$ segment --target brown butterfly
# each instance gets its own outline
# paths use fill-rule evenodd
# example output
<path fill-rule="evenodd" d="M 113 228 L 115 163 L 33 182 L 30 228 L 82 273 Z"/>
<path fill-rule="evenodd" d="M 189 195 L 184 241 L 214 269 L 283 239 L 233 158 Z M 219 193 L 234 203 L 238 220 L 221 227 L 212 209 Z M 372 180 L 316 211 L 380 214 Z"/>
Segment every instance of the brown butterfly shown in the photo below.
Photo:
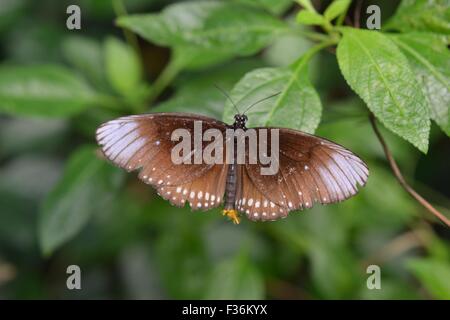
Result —
<path fill-rule="evenodd" d="M 129 171 L 140 169 L 139 178 L 156 189 L 159 195 L 174 205 L 181 207 L 188 201 L 192 210 L 208 210 L 224 204 L 223 214 L 228 216 L 234 223 L 239 223 L 239 212 L 243 213 L 250 219 L 256 221 L 271 221 L 286 217 L 290 211 L 312 207 L 315 202 L 324 204 L 340 202 L 358 193 L 358 185 L 363 186 L 368 178 L 368 168 L 362 160 L 346 148 L 325 139 L 299 131 L 283 128 L 277 128 L 279 133 L 279 154 L 277 159 L 279 168 L 275 174 L 267 175 L 261 174 L 262 163 L 185 163 L 175 164 L 171 158 L 173 148 L 179 143 L 172 140 L 172 133 L 181 127 L 189 132 L 195 132 L 195 122 L 202 124 L 202 135 L 209 129 L 216 129 L 225 134 L 226 130 L 250 130 L 245 127 L 247 119 L 245 114 L 235 114 L 233 126 L 205 116 L 183 113 L 154 113 L 124 117 L 104 123 L 97 129 L 96 138 L 105 156 L 116 165 Z M 201 149 L 205 149 L 210 142 L 201 141 Z M 257 132 L 269 128 L 252 128 Z"/>

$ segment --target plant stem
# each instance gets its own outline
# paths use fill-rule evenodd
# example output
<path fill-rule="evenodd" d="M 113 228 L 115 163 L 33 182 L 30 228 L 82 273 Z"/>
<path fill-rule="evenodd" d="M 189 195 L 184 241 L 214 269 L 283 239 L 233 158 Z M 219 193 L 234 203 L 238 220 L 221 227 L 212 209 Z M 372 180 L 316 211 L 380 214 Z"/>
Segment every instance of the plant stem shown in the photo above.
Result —
<path fill-rule="evenodd" d="M 318 44 L 310 48 L 298 59 L 294 63 L 290 64 L 294 75 L 298 75 L 313 56 L 321 50 L 327 47 L 336 43 L 335 39 L 329 39 Z M 270 109 L 268 116 L 269 120 L 277 109 L 277 107 Z M 286 85 L 288 87 L 291 85 L 296 77 L 292 77 Z M 278 99 L 283 99 L 287 91 L 283 91 L 280 95 Z"/>
<path fill-rule="evenodd" d="M 332 32 L 334 28 L 333 26 L 329 21 L 325 21 L 325 22 L 322 26 L 322 27 L 327 33 L 331 35 L 331 31 Z"/>
<path fill-rule="evenodd" d="M 180 70 L 179 62 L 178 64 L 177 59 L 171 59 L 167 66 L 165 68 L 158 77 L 154 83 L 148 97 L 147 102 L 152 103 L 170 83 L 176 76 Z"/>
<path fill-rule="evenodd" d="M 350 4 L 342 14 L 341 12 L 341 14 L 338 18 L 336 22 L 336 26 L 342 26 L 342 25 L 347 14 L 348 10 L 350 6 Z"/>
<path fill-rule="evenodd" d="M 402 187 L 418 202 L 442 222 L 450 228 L 450 220 L 435 208 L 426 200 L 419 194 L 407 183 L 400 170 L 389 149 L 376 124 L 375 116 L 371 113 L 369 117 L 374 131 L 377 137 L 381 144 L 386 157 L 394 174 L 394 175 Z"/>
<path fill-rule="evenodd" d="M 306 37 L 312 40 L 317 41 L 324 41 L 330 38 L 328 36 L 324 34 L 312 31 L 305 30 L 297 28 L 293 31 L 298 34 Z"/>
<path fill-rule="evenodd" d="M 307 50 L 293 65 L 297 67 L 299 63 L 303 64 L 308 62 L 312 57 L 313 56 L 321 50 L 337 43 L 337 39 L 333 39 L 327 36 L 326 40 L 319 43 Z"/>
<path fill-rule="evenodd" d="M 137 36 L 135 34 L 124 28 L 123 31 L 126 40 L 129 45 L 135 50 L 136 53 L 140 58 L 141 54 Z M 123 16 L 127 16 L 128 14 L 125 6 L 122 0 L 113 0 L 112 3 L 113 9 L 117 17 Z"/>
<path fill-rule="evenodd" d="M 360 28 L 360 18 L 362 5 L 362 1 L 361 0 L 357 0 L 356 7 L 355 5 L 354 18 L 354 24 L 355 28 Z"/>

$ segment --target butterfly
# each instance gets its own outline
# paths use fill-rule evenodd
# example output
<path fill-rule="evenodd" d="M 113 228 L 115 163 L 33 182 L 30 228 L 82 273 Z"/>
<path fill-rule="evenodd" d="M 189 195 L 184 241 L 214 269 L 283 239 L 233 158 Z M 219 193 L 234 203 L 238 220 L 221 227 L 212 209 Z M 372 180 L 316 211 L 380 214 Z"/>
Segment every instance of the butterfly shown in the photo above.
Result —
<path fill-rule="evenodd" d="M 367 165 L 356 155 L 342 146 L 323 138 L 288 128 L 246 128 L 247 115 L 238 112 L 234 117 L 234 123 L 230 125 L 218 120 L 201 115 L 185 113 L 153 113 L 123 117 L 103 123 L 96 131 L 96 138 L 105 157 L 114 164 L 128 171 L 139 170 L 138 178 L 155 188 L 158 194 L 175 206 L 182 207 L 188 202 L 192 210 L 207 210 L 224 205 L 223 214 L 236 224 L 240 222 L 240 213 L 244 214 L 252 221 L 271 221 L 286 217 L 290 211 L 306 209 L 312 207 L 316 203 L 326 204 L 340 202 L 356 194 L 359 186 L 365 186 L 369 173 Z M 246 132 L 253 129 L 257 134 L 268 129 L 276 129 L 278 133 L 278 155 L 277 159 L 278 170 L 273 174 L 261 174 L 263 165 L 259 162 L 255 163 L 208 163 L 204 162 L 174 163 L 172 151 L 178 142 L 173 139 L 172 133 L 181 128 L 189 133 L 196 131 L 196 124 L 201 123 L 201 135 L 211 129 L 223 134 L 225 140 L 227 130 Z M 201 141 L 196 147 L 204 151 L 211 142 Z M 225 149 L 235 148 L 236 144 L 223 143 Z M 192 152 L 184 157 L 192 160 Z M 272 139 L 267 142 L 269 146 L 274 143 Z M 248 160 L 248 147 L 245 159 Z"/>

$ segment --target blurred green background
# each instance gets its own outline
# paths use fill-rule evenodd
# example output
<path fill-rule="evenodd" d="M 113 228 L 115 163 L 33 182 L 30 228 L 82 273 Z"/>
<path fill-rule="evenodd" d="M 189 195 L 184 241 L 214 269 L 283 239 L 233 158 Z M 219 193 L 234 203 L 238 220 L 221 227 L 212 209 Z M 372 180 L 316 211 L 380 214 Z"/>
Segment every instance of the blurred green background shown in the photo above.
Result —
<path fill-rule="evenodd" d="M 22 98 L 32 111 L 21 115 L 13 112 L 0 113 L 0 299 L 58 298 L 171 299 L 223 298 L 236 299 L 450 299 L 450 233 L 400 187 L 390 171 L 381 148 L 371 128 L 365 106 L 349 89 L 341 75 L 334 54 L 324 51 L 314 58 L 309 73 L 323 103 L 322 119 L 316 134 L 344 145 L 362 157 L 370 167 L 369 181 L 358 195 L 343 203 L 292 213 L 283 221 L 256 223 L 244 219 L 238 227 L 223 218 L 219 209 L 199 214 L 172 207 L 133 175 L 113 167 L 96 155 L 94 132 L 100 123 L 122 115 L 152 111 L 187 111 L 221 118 L 225 99 L 212 84 L 217 84 L 229 91 L 246 72 L 261 66 L 286 66 L 312 45 L 302 34 L 289 34 L 278 37 L 265 48 L 249 55 L 231 58 L 225 52 L 213 52 L 198 61 L 212 60 L 207 64 L 191 63 L 187 68 L 178 68 L 175 62 L 190 54 L 187 47 L 175 52 L 123 31 L 113 23 L 115 18 L 124 14 L 123 4 L 130 14 L 156 12 L 176 1 L 150 0 L 108 1 L 104 0 L 63 1 L 0 0 L 0 87 L 21 92 L 8 81 L 29 72 L 36 95 Z M 426 156 L 386 130 L 382 131 L 407 180 L 422 194 L 447 215 L 450 204 L 450 141 L 433 123 L 429 152 Z M 77 264 L 82 269 L 82 290 L 67 290 L 66 267 Z M 273 1 L 270 10 L 289 21 L 299 7 L 290 1 Z M 381 267 L 381 290 L 368 290 L 366 267 L 372 263 Z M 72 3 L 81 7 L 81 30 L 68 30 L 66 9 Z M 363 7 L 376 2 L 382 9 L 383 21 L 395 11 L 398 1 L 363 1 Z M 43 81 L 60 83 L 51 93 Z M 33 115 L 33 108 L 49 107 L 42 115 Z M 330 1 L 316 1 L 315 6 L 323 8 Z M 11 72 L 10 65 L 24 67 Z"/>

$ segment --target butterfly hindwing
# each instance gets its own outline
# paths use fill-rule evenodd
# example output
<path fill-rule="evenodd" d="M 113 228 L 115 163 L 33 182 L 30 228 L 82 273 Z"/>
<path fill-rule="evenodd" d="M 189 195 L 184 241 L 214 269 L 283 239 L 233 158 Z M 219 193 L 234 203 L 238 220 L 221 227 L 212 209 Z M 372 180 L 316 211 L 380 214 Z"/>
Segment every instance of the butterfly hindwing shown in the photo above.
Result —
<path fill-rule="evenodd" d="M 201 210 L 205 211 L 219 206 L 223 202 L 228 166 L 216 164 L 209 170 L 205 174 L 190 182 L 183 184 L 171 186 L 166 186 L 158 187 L 158 194 L 165 199 L 169 201 L 173 204 L 180 207 L 184 206 L 186 202 L 188 202 L 192 210 Z"/>
<path fill-rule="evenodd" d="M 238 188 L 236 194 L 236 200 L 235 205 L 237 210 L 246 215 L 251 220 L 256 221 L 260 220 L 265 221 L 271 221 L 286 217 L 289 211 L 285 206 L 274 202 L 261 192 L 257 186 L 255 186 L 249 175 L 249 173 L 245 165 L 237 165 L 237 174 Z"/>

